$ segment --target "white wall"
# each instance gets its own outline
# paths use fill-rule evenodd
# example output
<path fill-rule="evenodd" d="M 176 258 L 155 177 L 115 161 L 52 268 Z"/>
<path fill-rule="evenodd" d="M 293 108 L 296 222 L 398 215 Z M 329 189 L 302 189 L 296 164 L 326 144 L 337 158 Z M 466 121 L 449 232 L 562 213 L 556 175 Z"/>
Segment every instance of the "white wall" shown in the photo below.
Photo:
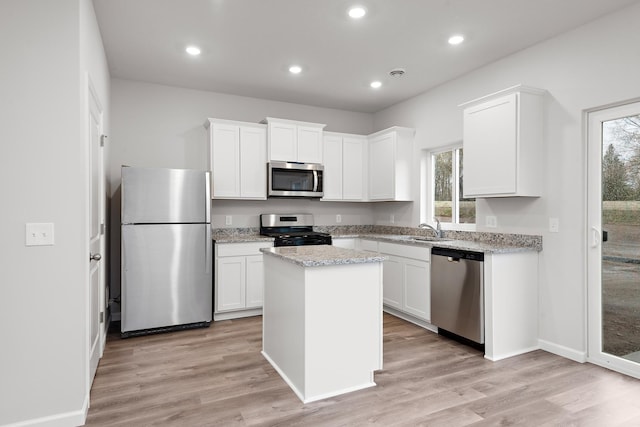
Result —
<path fill-rule="evenodd" d="M 419 179 L 418 159 L 421 150 L 450 144 L 462 140 L 462 113 L 459 104 L 520 83 L 548 90 L 546 104 L 546 162 L 540 166 L 541 178 L 546 180 L 546 192 L 540 199 L 487 199 L 478 202 L 478 229 L 482 230 L 486 215 L 495 215 L 498 219 L 498 232 L 518 232 L 543 235 L 544 249 L 541 256 L 540 321 L 540 336 L 547 348 L 578 358 L 583 357 L 586 350 L 585 208 L 586 204 L 584 110 L 640 97 L 640 57 L 638 50 L 640 39 L 637 23 L 640 18 L 640 5 L 635 5 L 482 68 L 416 97 L 375 114 L 374 125 L 376 130 L 393 125 L 416 127 L 416 161 L 415 178 Z M 419 204 L 415 203 L 400 218 L 410 224 L 419 222 Z M 560 233 L 548 233 L 548 217 L 557 217 L 560 221 Z M 375 212 L 377 222 L 388 221 L 388 207 L 382 207 Z M 474 49 L 471 43 L 462 49 Z"/>
<path fill-rule="evenodd" d="M 244 121 L 257 123 L 267 116 L 327 124 L 324 130 L 362 134 L 370 134 L 374 120 L 371 114 L 359 113 L 195 90 L 117 79 L 112 79 L 111 85 L 112 109 L 112 132 L 109 139 L 110 149 L 110 182 L 113 196 L 111 213 L 113 224 L 111 235 L 112 280 L 111 290 L 114 297 L 120 294 L 120 233 L 118 225 L 120 220 L 120 165 L 208 169 L 207 152 L 208 136 L 204 124 L 208 117 Z M 214 201 L 212 205 L 212 216 L 215 227 L 224 227 L 225 215 L 232 215 L 233 227 L 258 227 L 258 214 L 288 212 L 314 213 L 317 225 L 335 224 L 335 214 L 342 214 L 342 224 L 370 224 L 372 220 L 372 208 L 367 202 L 362 204 L 280 199 L 263 201 Z M 116 304 L 114 311 L 120 311 Z"/>
<path fill-rule="evenodd" d="M 16 422 L 49 421 L 57 417 L 67 424 L 82 422 L 88 401 L 86 308 L 87 304 L 87 151 L 83 136 L 83 106 L 84 82 L 82 76 L 87 68 L 101 70 L 95 81 L 105 99 L 109 80 L 103 62 L 85 57 L 88 51 L 103 48 L 95 45 L 97 30 L 90 0 L 4 0 L 0 7 L 0 51 L 4 52 L 0 73 L 0 118 L 0 193 L 2 197 L 0 221 L 0 268 L 4 302 L 0 315 L 2 349 L 0 355 L 0 425 Z M 55 224 L 55 246 L 25 247 L 25 225 L 29 222 L 51 222 Z M 91 34 L 93 39 L 81 47 L 80 37 Z"/>

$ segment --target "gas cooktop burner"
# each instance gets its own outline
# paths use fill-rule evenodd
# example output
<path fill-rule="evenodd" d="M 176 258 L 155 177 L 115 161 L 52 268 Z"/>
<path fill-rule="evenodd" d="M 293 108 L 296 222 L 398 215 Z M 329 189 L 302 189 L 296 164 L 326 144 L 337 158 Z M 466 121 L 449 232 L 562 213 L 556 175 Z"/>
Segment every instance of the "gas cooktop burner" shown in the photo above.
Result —
<path fill-rule="evenodd" d="M 306 214 L 264 214 L 260 216 L 260 234 L 274 238 L 274 246 L 290 246 L 313 245 L 331 245 L 331 236 L 327 233 L 313 231 L 313 216 Z"/>

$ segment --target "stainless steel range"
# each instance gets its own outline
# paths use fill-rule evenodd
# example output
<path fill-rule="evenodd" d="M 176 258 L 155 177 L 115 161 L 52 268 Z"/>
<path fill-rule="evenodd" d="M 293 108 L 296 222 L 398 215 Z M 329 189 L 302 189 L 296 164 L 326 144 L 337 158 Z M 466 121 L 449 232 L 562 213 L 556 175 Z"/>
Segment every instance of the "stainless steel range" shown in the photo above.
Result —
<path fill-rule="evenodd" d="M 262 214 L 260 217 L 260 234 L 265 236 L 274 237 L 274 247 L 289 246 L 314 245 L 330 245 L 332 242 L 330 234 L 321 232 L 314 231 L 313 228 L 314 223 L 312 214 Z"/>

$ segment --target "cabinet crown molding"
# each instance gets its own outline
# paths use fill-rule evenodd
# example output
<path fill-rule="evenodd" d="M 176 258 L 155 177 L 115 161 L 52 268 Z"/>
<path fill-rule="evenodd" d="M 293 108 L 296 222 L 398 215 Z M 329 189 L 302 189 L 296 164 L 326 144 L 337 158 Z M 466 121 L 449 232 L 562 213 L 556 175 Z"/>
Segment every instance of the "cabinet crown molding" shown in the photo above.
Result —
<path fill-rule="evenodd" d="M 520 84 L 518 84 L 496 92 L 471 100 L 458 105 L 458 107 L 464 108 L 499 97 L 518 92 L 523 93 L 527 93 L 542 96 L 548 92 L 544 89 L 537 88 Z"/>
<path fill-rule="evenodd" d="M 401 133 L 405 133 L 409 136 L 414 136 L 415 132 L 414 128 L 403 127 L 399 126 L 392 126 L 394 127 L 387 128 L 368 135 L 368 138 L 372 138 L 386 133 L 395 131 Z"/>
<path fill-rule="evenodd" d="M 211 125 L 216 124 L 221 124 L 241 126 L 248 127 L 262 128 L 266 128 L 266 125 L 261 123 L 246 122 L 242 121 L 224 119 L 212 118 L 208 118 L 203 125 L 207 129 L 209 129 Z"/>
<path fill-rule="evenodd" d="M 267 117 L 259 122 L 263 124 L 268 124 L 269 122 L 286 123 L 296 125 L 312 127 L 315 127 L 323 129 L 326 125 L 326 124 L 315 123 L 311 122 L 307 122 L 294 120 L 277 118 L 271 117 Z"/>

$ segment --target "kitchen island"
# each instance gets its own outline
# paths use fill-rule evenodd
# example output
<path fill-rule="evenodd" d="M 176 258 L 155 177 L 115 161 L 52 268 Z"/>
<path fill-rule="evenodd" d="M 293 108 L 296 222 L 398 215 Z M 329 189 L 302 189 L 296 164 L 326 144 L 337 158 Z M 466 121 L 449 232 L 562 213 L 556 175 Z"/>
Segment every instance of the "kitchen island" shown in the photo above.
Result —
<path fill-rule="evenodd" d="M 304 403 L 374 386 L 374 371 L 382 369 L 382 262 L 386 257 L 377 254 L 322 245 L 268 248 L 260 249 L 264 253 L 265 277 L 263 315 L 263 355 Z"/>

